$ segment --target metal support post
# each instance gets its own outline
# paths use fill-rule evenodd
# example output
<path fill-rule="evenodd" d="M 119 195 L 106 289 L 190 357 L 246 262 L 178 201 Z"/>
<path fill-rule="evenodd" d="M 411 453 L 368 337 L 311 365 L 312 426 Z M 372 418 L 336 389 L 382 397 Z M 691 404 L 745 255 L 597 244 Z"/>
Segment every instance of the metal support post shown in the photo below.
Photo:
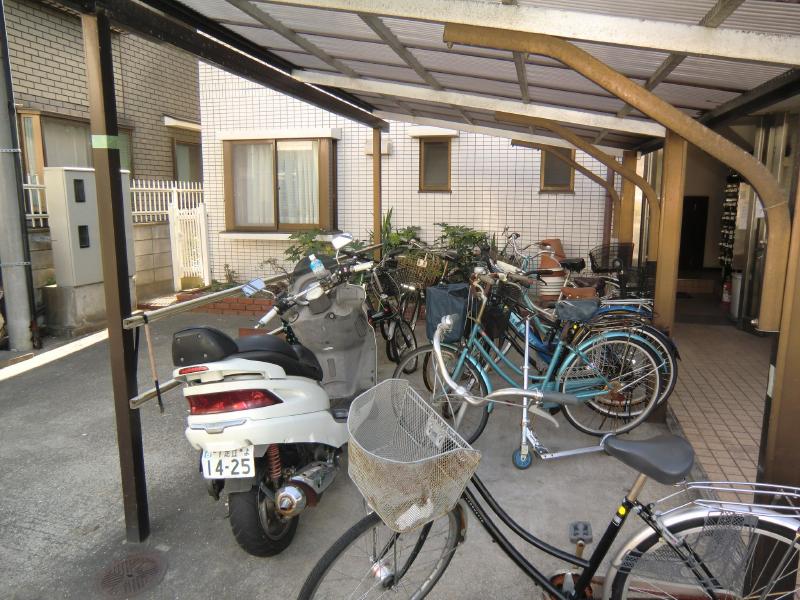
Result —
<path fill-rule="evenodd" d="M 140 542 L 149 536 L 149 521 L 140 419 L 139 412 L 129 408 L 129 399 L 137 396 L 136 361 L 132 331 L 123 329 L 123 319 L 131 314 L 131 299 L 127 256 L 117 117 L 115 98 L 111 35 L 108 17 L 101 10 L 95 15 L 81 15 L 86 65 L 93 163 L 95 171 L 101 241 L 105 298 L 109 336 L 108 340 L 119 452 L 127 541 Z"/>
<path fill-rule="evenodd" d="M 685 180 L 687 141 L 671 131 L 667 131 L 664 147 L 664 168 L 662 182 L 662 197 L 663 201 L 660 228 L 660 239 L 656 277 L 655 302 L 655 325 L 671 334 L 674 325 L 678 272 L 678 266 Z"/>
<path fill-rule="evenodd" d="M 32 309 L 32 288 L 29 253 L 27 249 L 27 226 L 20 202 L 23 192 L 21 182 L 21 162 L 11 79 L 4 14 L 4 6 L 0 2 L 0 26 L 2 59 L 0 67 L 3 71 L 3 81 L 0 85 L 0 103 L 7 108 L 0 113 L 0 210 L 3 216 L 0 220 L 0 259 L 10 348 L 20 351 L 29 351 L 33 348 L 32 333 L 33 318 Z"/>
<path fill-rule="evenodd" d="M 381 171 L 381 130 L 378 128 L 373 128 L 373 151 L 372 155 L 373 195 L 373 244 L 381 243 L 382 239 L 382 228 Z"/>
<path fill-rule="evenodd" d="M 771 360 L 763 423 L 761 446 L 759 456 L 757 481 L 800 486 L 800 470 L 797 458 L 800 451 L 800 438 L 797 434 L 797 425 L 800 421 L 800 212 L 800 185 L 796 187 L 794 212 L 780 330 Z M 764 293 L 777 293 L 771 290 Z"/>
<path fill-rule="evenodd" d="M 620 207 L 618 241 L 624 243 L 628 243 L 633 241 L 634 198 L 635 193 L 633 180 L 628 179 L 623 179 L 621 204 Z M 623 167 L 635 173 L 636 169 L 637 153 L 634 151 L 623 151 Z"/>

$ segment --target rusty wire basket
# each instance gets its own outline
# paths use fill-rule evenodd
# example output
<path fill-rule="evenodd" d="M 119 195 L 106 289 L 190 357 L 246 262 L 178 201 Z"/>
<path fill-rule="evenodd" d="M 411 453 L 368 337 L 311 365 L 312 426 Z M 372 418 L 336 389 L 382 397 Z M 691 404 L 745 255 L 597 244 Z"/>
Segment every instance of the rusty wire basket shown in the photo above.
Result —
<path fill-rule="evenodd" d="M 356 398 L 351 405 L 348 421 L 349 441 L 349 475 L 368 503 L 390 529 L 399 533 L 410 531 L 446 514 L 456 505 L 480 460 L 480 452 L 472 448 L 405 380 L 388 379 Z"/>
<path fill-rule="evenodd" d="M 442 276 L 445 268 L 445 261 L 439 257 L 431 253 L 423 253 L 425 254 L 405 255 L 400 255 L 397 259 L 397 267 L 394 277 L 398 284 L 412 286 L 417 289 L 421 290 L 436 284 Z"/>

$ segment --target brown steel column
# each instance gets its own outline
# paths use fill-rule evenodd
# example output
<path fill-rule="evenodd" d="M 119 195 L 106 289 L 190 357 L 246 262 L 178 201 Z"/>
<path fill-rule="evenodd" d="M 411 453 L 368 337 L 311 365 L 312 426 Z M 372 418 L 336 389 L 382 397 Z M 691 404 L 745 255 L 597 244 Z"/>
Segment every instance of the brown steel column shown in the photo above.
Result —
<path fill-rule="evenodd" d="M 780 333 L 778 338 L 775 360 L 771 361 L 769 382 L 766 401 L 761 445 L 758 468 L 758 481 L 800 486 L 800 464 L 797 459 L 800 454 L 800 437 L 797 432 L 800 421 L 800 209 L 800 185 L 798 185 L 796 195 L 786 283 L 784 294 Z"/>
<path fill-rule="evenodd" d="M 606 200 L 606 204 L 604 216 L 603 235 L 603 245 L 609 245 L 614 230 L 614 225 L 617 221 L 615 214 L 619 208 L 620 199 L 615 187 L 615 171 L 607 167 L 607 176 L 606 180 L 609 186 L 607 189 Z"/>
<path fill-rule="evenodd" d="M 131 315 L 131 304 L 124 216 L 125 211 L 121 177 L 118 129 L 115 99 L 111 36 L 108 18 L 101 11 L 96 15 L 82 15 L 82 24 L 87 76 L 93 163 L 95 171 L 106 309 L 109 335 L 108 345 L 110 358 L 127 540 L 131 542 L 142 542 L 149 534 L 149 521 L 140 420 L 138 411 L 129 409 L 129 399 L 137 395 L 136 364 L 132 331 L 122 329 L 122 319 Z"/>
<path fill-rule="evenodd" d="M 618 224 L 619 222 L 618 239 L 619 242 L 628 243 L 633 241 L 633 226 L 635 193 L 633 181 L 629 179 L 623 179 L 622 186 L 622 194 Z M 623 151 L 623 166 L 627 169 L 636 172 L 636 167 L 637 153 L 634 151 Z"/>
<path fill-rule="evenodd" d="M 373 244 L 382 243 L 382 209 L 381 194 L 382 190 L 381 181 L 381 130 L 378 128 L 373 128 L 373 160 L 372 164 L 373 186 Z"/>
<path fill-rule="evenodd" d="M 687 148 L 687 142 L 672 131 L 667 131 L 664 147 L 664 167 L 662 181 L 662 206 L 660 230 L 660 240 L 656 278 L 655 301 L 655 325 L 671 334 L 673 328 L 675 313 L 681 229 Z"/>

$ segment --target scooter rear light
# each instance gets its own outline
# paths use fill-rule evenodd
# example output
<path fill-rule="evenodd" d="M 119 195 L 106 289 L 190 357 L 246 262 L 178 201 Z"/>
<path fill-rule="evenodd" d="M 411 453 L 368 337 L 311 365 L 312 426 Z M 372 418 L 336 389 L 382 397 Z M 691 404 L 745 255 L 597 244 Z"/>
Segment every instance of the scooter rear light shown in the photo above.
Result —
<path fill-rule="evenodd" d="M 282 403 L 282 400 L 267 390 L 250 389 L 187 396 L 191 415 L 202 415 L 245 410 L 266 407 Z"/>
<path fill-rule="evenodd" d="M 184 375 L 201 372 L 207 371 L 209 370 L 207 366 L 191 366 L 189 367 L 181 368 L 178 372 L 179 375 Z"/>

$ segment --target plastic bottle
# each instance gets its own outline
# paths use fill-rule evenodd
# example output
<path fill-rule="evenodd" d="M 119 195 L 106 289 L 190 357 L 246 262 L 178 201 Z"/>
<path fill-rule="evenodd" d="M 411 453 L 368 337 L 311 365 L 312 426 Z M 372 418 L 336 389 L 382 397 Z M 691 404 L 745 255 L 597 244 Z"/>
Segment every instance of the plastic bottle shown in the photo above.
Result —
<path fill-rule="evenodd" d="M 313 253 L 308 256 L 309 259 L 310 267 L 315 276 L 320 279 L 326 276 L 327 272 L 321 260 L 317 258 Z"/>

